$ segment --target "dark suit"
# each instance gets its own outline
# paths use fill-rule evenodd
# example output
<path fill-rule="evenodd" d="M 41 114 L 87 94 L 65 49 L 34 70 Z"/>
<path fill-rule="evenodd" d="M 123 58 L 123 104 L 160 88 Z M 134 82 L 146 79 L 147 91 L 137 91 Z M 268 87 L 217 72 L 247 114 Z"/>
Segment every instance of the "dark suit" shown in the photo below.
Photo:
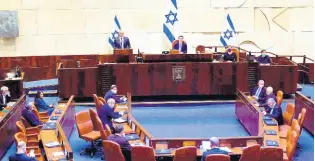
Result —
<path fill-rule="evenodd" d="M 110 135 L 109 137 L 108 135 L 108 140 L 112 141 L 120 145 L 121 150 L 124 156 L 126 161 L 131 161 L 131 150 L 132 148 L 128 141 L 123 137 L 118 135 Z"/>
<path fill-rule="evenodd" d="M 46 103 L 42 98 L 36 98 L 34 101 L 36 107 L 39 112 L 45 112 L 47 111 L 50 116 L 51 114 L 51 113 L 55 110 L 48 105 Z"/>
<path fill-rule="evenodd" d="M 8 104 L 11 100 L 11 96 L 10 98 L 7 94 L 5 97 L 5 102 L 4 104 L 3 96 L 4 95 L 0 94 L 0 110 L 4 110 L 2 109 L 4 108 L 7 106 L 7 102 Z"/>
<path fill-rule="evenodd" d="M 261 55 L 257 58 L 257 61 L 261 64 L 271 64 L 271 60 L 269 56 L 267 55 L 266 54 L 263 58 Z"/>
<path fill-rule="evenodd" d="M 114 99 L 116 103 L 120 103 L 123 102 L 119 99 L 121 98 L 119 97 L 114 93 L 110 90 L 105 94 L 104 98 L 107 102 L 109 98 L 113 98 Z"/>
<path fill-rule="evenodd" d="M 118 112 L 114 112 L 114 109 L 108 106 L 110 105 L 106 104 L 104 105 L 103 105 L 100 111 L 99 116 L 102 122 L 104 128 L 106 123 L 107 125 L 108 123 L 108 125 L 113 132 L 114 130 L 113 125 L 112 122 L 113 117 L 115 119 L 121 117 L 121 116 Z"/>
<path fill-rule="evenodd" d="M 221 154 L 228 155 L 228 152 L 220 149 L 218 148 L 213 148 L 204 152 L 203 153 L 201 160 L 201 161 L 205 161 L 207 156 L 213 154 Z"/>
<path fill-rule="evenodd" d="M 124 49 L 128 49 L 131 48 L 130 42 L 128 37 L 123 37 L 123 47 Z M 122 49 L 121 42 L 121 37 L 119 37 L 115 39 L 114 42 L 114 48 L 117 49 Z"/>
<path fill-rule="evenodd" d="M 284 124 L 283 122 L 283 118 L 282 111 L 281 107 L 276 104 L 274 108 L 273 109 L 269 107 L 270 108 L 266 108 L 266 114 L 267 112 L 266 116 L 268 116 L 272 117 L 277 120 L 278 124 L 278 125 L 282 125 Z"/>
<path fill-rule="evenodd" d="M 260 104 L 260 106 L 267 106 L 267 100 L 270 98 L 274 98 L 272 99 L 276 100 L 276 97 L 274 93 L 272 93 L 268 95 L 266 93 L 263 99 L 263 103 Z"/>
<path fill-rule="evenodd" d="M 180 49 L 181 52 L 186 54 L 187 52 L 187 46 L 186 42 L 183 41 L 181 45 L 181 51 Z M 172 49 L 179 50 L 180 44 L 178 40 L 174 45 L 174 48 Z"/>
<path fill-rule="evenodd" d="M 259 93 L 258 96 L 258 100 L 257 101 L 261 104 L 265 103 L 265 102 L 264 98 L 265 100 L 266 89 L 264 86 Z M 260 87 L 255 87 L 251 93 L 252 96 L 255 96 L 257 91 L 259 88 Z"/>
<path fill-rule="evenodd" d="M 41 125 L 43 124 L 32 111 L 25 109 L 23 109 L 22 112 L 22 116 L 29 122 L 32 127 L 39 126 L 37 125 Z"/>
<path fill-rule="evenodd" d="M 25 154 L 16 154 L 14 155 L 9 157 L 9 161 L 37 161 L 37 159 L 35 158 L 30 157 Z"/>
<path fill-rule="evenodd" d="M 235 62 L 237 59 L 236 54 L 233 52 L 232 54 L 224 53 L 222 57 L 223 61 L 230 61 Z"/>

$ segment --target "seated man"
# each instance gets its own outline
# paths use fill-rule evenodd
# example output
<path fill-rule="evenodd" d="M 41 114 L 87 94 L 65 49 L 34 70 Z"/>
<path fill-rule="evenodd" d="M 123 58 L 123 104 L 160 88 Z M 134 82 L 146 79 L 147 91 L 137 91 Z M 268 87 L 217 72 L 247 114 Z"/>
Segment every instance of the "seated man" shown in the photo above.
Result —
<path fill-rule="evenodd" d="M 127 101 L 127 98 L 123 96 L 124 97 L 120 97 L 116 96 L 117 92 L 117 86 L 115 85 L 111 85 L 110 90 L 105 94 L 104 98 L 107 102 L 109 98 L 113 98 L 116 102 L 117 103 L 121 103 Z"/>
<path fill-rule="evenodd" d="M 220 143 L 219 145 L 219 139 L 215 137 L 211 137 L 210 139 L 210 143 L 211 149 L 208 150 L 204 152 L 203 153 L 201 160 L 201 161 L 205 161 L 207 156 L 213 154 L 221 154 L 228 155 L 228 152 L 220 149 L 219 147 Z"/>
<path fill-rule="evenodd" d="M 115 100 L 113 98 L 109 98 L 107 101 L 107 104 L 104 104 L 101 109 L 100 112 L 99 116 L 102 122 L 104 128 L 106 124 L 110 127 L 111 131 L 115 131 L 114 130 L 112 120 L 112 119 L 116 119 L 123 116 L 123 112 L 125 111 L 118 112 L 114 112 Z M 111 132 L 113 133 L 115 132 Z"/>
<path fill-rule="evenodd" d="M 271 63 L 271 58 L 266 54 L 266 50 L 262 50 L 261 53 L 261 54 L 257 59 L 258 62 L 262 65 L 270 65 Z"/>
<path fill-rule="evenodd" d="M 174 48 L 172 49 L 179 50 L 179 53 L 182 54 L 186 54 L 187 52 L 187 45 L 185 41 L 184 42 L 184 37 L 182 35 L 178 37 L 178 41 L 174 44 Z"/>
<path fill-rule="evenodd" d="M 266 89 L 266 93 L 264 99 L 263 98 L 264 103 L 260 104 L 260 106 L 266 106 L 267 104 L 267 100 L 270 98 L 272 98 L 276 100 L 276 97 L 274 93 L 273 92 L 273 88 L 270 86 L 269 85 Z"/>
<path fill-rule="evenodd" d="M 24 154 L 26 153 L 26 143 L 23 141 L 19 141 L 17 147 L 17 153 L 14 155 L 9 157 L 9 161 L 37 161 L 37 159 L 35 157 L 34 151 L 31 151 L 28 155 Z"/>
<path fill-rule="evenodd" d="M 131 47 L 130 43 L 129 38 L 124 36 L 124 32 L 122 30 L 121 32 L 120 30 L 119 35 L 114 41 L 114 48 L 117 49 L 130 49 Z"/>
<path fill-rule="evenodd" d="M 225 62 L 236 62 L 237 58 L 236 54 L 233 52 L 231 46 L 228 46 L 227 52 L 226 52 L 222 55 L 221 60 L 223 60 Z"/>
<path fill-rule="evenodd" d="M 273 98 L 269 98 L 267 101 L 267 105 L 266 109 L 265 107 L 266 111 L 263 111 L 263 114 L 267 116 L 269 116 L 277 120 L 279 126 L 284 124 L 283 119 L 282 110 L 280 106 L 278 106 Z"/>
<path fill-rule="evenodd" d="M 2 86 L 0 90 L 0 110 L 4 110 L 2 109 L 4 108 L 7 106 L 7 102 L 8 104 L 11 100 L 10 91 L 9 93 L 8 87 L 4 86 Z"/>
<path fill-rule="evenodd" d="M 112 141 L 120 145 L 121 150 L 124 156 L 126 161 L 131 161 L 131 150 L 132 148 L 128 141 L 125 139 L 124 128 L 122 124 L 117 124 L 115 127 L 115 133 L 109 136 L 108 135 L 108 140 Z"/>
<path fill-rule="evenodd" d="M 31 102 L 29 102 L 22 111 L 22 116 L 29 122 L 32 127 L 39 126 L 37 125 L 41 125 L 44 123 L 39 120 L 39 119 L 32 111 L 34 107 L 33 103 Z"/>
<path fill-rule="evenodd" d="M 257 100 L 259 104 L 261 104 L 265 103 L 264 99 L 266 91 L 266 90 L 264 86 L 264 82 L 263 80 L 259 80 L 258 85 L 258 87 L 255 87 L 251 93 L 251 94 L 255 99 L 256 100 Z"/>

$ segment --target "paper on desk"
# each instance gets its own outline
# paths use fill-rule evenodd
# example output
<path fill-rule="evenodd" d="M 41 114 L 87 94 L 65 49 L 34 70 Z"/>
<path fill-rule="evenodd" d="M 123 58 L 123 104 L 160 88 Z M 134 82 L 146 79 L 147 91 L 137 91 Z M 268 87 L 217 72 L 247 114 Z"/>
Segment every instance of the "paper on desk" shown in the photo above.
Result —
<path fill-rule="evenodd" d="M 114 122 L 117 123 L 122 123 L 127 122 L 127 120 L 121 117 L 117 119 L 114 119 Z"/>
<path fill-rule="evenodd" d="M 211 149 L 210 145 L 210 141 L 202 141 L 202 145 L 204 151 L 205 150 Z"/>
<path fill-rule="evenodd" d="M 135 146 L 139 145 L 143 146 L 145 145 L 141 142 L 137 143 L 131 144 L 131 146 Z"/>
<path fill-rule="evenodd" d="M 8 105 L 7 106 L 11 107 L 16 103 L 14 102 L 10 102 L 6 104 Z"/>
<path fill-rule="evenodd" d="M 60 152 L 53 152 L 53 157 L 65 156 L 64 155 L 64 154 L 61 150 Z"/>
<path fill-rule="evenodd" d="M 50 148 L 60 146 L 60 143 L 56 141 L 52 142 L 50 142 L 45 144 L 46 147 Z"/>

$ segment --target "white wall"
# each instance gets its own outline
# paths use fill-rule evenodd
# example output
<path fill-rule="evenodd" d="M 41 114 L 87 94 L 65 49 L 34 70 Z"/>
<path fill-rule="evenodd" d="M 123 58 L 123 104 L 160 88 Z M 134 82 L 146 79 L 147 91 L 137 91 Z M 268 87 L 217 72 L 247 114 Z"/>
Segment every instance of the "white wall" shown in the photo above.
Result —
<path fill-rule="evenodd" d="M 135 52 L 139 48 L 143 51 L 151 53 L 160 53 L 162 49 L 163 39 L 162 25 L 165 20 L 165 8 L 166 0 L 50 0 L 0 0 L 0 10 L 18 10 L 18 15 L 20 35 L 17 39 L 0 39 L 0 56 L 51 55 L 78 54 L 103 54 L 108 53 L 111 49 L 108 43 L 108 37 L 112 28 L 114 15 L 117 15 L 122 27 L 126 34 L 130 39 Z M 224 29 L 225 17 L 228 12 L 234 23 L 236 30 L 239 34 L 237 40 L 241 47 L 248 49 L 257 51 L 261 48 L 267 49 L 278 54 L 289 54 L 306 55 L 313 58 L 313 30 L 314 8 L 313 0 L 193 0 L 178 0 L 180 32 L 184 35 L 187 42 L 189 52 L 195 52 L 195 48 L 198 44 L 209 45 L 221 45 L 219 39 L 220 32 Z M 254 42 L 256 45 L 248 43 L 243 42 Z"/>

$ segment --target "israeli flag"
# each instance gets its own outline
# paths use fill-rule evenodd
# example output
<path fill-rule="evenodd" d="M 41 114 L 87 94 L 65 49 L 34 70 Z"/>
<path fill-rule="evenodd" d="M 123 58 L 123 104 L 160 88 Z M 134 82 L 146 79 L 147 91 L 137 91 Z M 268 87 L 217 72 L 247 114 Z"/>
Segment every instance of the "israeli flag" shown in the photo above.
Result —
<path fill-rule="evenodd" d="M 166 0 L 166 7 L 167 9 L 164 16 L 165 16 L 165 20 L 163 24 L 163 32 L 165 36 L 164 35 L 165 43 L 166 41 L 168 45 L 171 45 L 172 43 L 178 35 L 178 14 L 178 9 L 176 0 Z"/>
<path fill-rule="evenodd" d="M 114 23 L 112 31 L 110 35 L 109 36 L 109 40 L 108 38 L 109 43 L 112 47 L 113 49 L 114 47 L 114 40 L 119 36 L 119 32 L 121 29 L 121 28 L 120 24 L 116 15 L 115 15 L 114 19 Z"/>
<path fill-rule="evenodd" d="M 234 45 L 235 45 L 236 41 L 236 32 L 231 18 L 229 14 L 228 13 L 226 20 L 227 18 L 227 22 L 226 25 L 225 30 L 221 33 L 220 40 L 223 46 Z"/>

